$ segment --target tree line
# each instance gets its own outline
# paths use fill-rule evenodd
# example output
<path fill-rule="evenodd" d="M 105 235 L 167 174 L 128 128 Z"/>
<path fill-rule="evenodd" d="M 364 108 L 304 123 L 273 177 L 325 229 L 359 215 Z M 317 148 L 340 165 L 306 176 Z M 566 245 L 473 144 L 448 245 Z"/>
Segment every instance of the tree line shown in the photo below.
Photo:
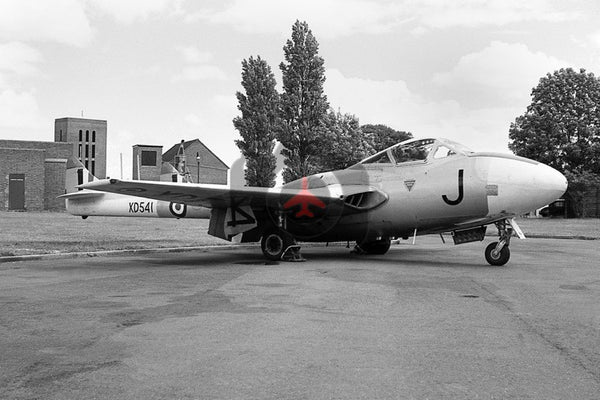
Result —
<path fill-rule="evenodd" d="M 283 48 L 284 59 L 279 66 L 282 73 L 283 93 L 277 93 L 275 77 L 268 63 L 259 56 L 242 60 L 242 86 L 245 93 L 237 92 L 238 108 L 242 115 L 232 120 L 241 137 L 236 143 L 246 160 L 245 178 L 248 186 L 274 187 L 276 157 L 272 154 L 276 139 L 285 147 L 281 152 L 284 157 L 283 179 L 287 182 L 318 172 L 346 168 L 375 152 L 412 137 L 411 133 L 392 129 L 384 125 L 360 125 L 359 120 L 355 115 L 332 110 L 323 89 L 325 78 L 324 59 L 318 55 L 318 42 L 305 22 L 296 21 L 292 27 L 292 35 Z"/>

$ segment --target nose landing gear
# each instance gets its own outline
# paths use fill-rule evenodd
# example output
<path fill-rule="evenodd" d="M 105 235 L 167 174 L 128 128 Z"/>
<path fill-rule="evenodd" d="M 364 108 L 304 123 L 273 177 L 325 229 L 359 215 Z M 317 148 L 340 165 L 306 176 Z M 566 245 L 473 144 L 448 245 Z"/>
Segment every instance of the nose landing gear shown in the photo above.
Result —
<path fill-rule="evenodd" d="M 490 264 L 496 266 L 501 266 L 507 263 L 510 258 L 510 248 L 509 250 L 510 239 L 512 235 L 513 229 L 512 225 L 505 220 L 502 220 L 495 223 L 499 234 L 499 241 L 492 243 L 485 248 L 485 255 L 486 261 Z"/>
<path fill-rule="evenodd" d="M 495 266 L 501 266 L 505 264 L 509 261 L 510 257 L 510 250 L 508 246 L 502 246 L 502 242 L 495 242 L 488 245 L 485 250 L 485 257 L 488 263 Z M 499 246 L 501 248 L 498 250 Z"/>

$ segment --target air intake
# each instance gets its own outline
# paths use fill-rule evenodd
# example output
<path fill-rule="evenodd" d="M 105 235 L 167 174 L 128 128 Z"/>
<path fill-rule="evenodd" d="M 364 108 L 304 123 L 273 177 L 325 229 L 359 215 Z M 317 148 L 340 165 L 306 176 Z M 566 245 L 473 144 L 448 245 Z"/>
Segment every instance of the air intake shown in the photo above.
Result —
<path fill-rule="evenodd" d="M 376 191 L 370 191 L 368 192 L 363 192 L 354 194 L 346 197 L 345 201 L 345 205 L 360 210 L 367 210 L 378 206 L 387 201 L 387 196 L 380 192 Z"/>

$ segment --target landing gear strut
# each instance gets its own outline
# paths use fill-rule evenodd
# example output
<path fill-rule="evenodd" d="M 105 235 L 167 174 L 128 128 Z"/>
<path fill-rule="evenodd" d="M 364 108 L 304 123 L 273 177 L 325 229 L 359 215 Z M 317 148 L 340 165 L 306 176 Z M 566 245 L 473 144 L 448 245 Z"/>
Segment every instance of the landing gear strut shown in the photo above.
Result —
<path fill-rule="evenodd" d="M 485 257 L 488 263 L 495 266 L 501 266 L 507 263 L 510 258 L 510 254 L 509 245 L 513 230 L 512 226 L 505 220 L 495 222 L 499 235 L 499 241 L 492 243 L 485 248 Z"/>

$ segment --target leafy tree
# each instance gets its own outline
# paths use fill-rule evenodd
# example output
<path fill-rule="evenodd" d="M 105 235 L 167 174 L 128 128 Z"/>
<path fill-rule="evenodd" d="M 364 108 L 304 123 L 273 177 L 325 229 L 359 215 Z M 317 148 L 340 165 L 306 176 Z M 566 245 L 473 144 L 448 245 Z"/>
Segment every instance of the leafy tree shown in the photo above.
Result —
<path fill-rule="evenodd" d="M 591 73 L 586 73 L 584 69 L 577 72 L 570 68 L 556 71 L 541 78 L 537 87 L 532 90 L 532 101 L 524 115 L 517 117 L 510 127 L 509 135 L 510 141 L 509 148 L 518 155 L 534 159 L 552 166 L 562 172 L 570 172 L 578 174 L 585 172 L 600 174 L 600 80 Z"/>
<path fill-rule="evenodd" d="M 358 118 L 350 114 L 344 114 L 330 110 L 326 119 L 326 130 L 324 136 L 324 145 L 319 153 L 320 159 L 320 169 L 326 171 L 346 168 L 365 158 L 374 152 L 370 144 L 366 139 L 360 127 Z"/>
<path fill-rule="evenodd" d="M 275 182 L 276 157 L 272 154 L 274 146 L 275 132 L 279 123 L 278 108 L 279 96 L 275 88 L 276 82 L 270 67 L 259 55 L 256 59 L 252 57 L 242 61 L 242 85 L 245 90 L 245 94 L 237 91 L 236 96 L 239 102 L 238 108 L 242 114 L 233 120 L 234 127 L 239 131 L 242 139 L 234 141 L 247 161 L 245 173 L 246 184 L 250 186 L 273 187 Z"/>
<path fill-rule="evenodd" d="M 324 69 L 324 60 L 318 54 L 318 44 L 306 22 L 296 21 L 292 27 L 292 35 L 283 48 L 285 61 L 280 64 L 282 75 L 284 92 L 281 96 L 280 110 L 282 122 L 281 127 L 278 133 L 278 138 L 285 148 L 281 152 L 285 158 L 285 168 L 283 174 L 284 181 L 288 182 L 317 172 L 318 167 L 316 154 L 320 151 L 328 107 L 327 99 L 323 92 L 323 85 L 325 80 Z"/>
<path fill-rule="evenodd" d="M 366 138 L 375 152 L 377 152 L 398 143 L 412 138 L 414 136 L 409 132 L 395 130 L 387 126 L 380 124 L 372 125 L 374 124 L 365 124 L 361 128 Z"/>

